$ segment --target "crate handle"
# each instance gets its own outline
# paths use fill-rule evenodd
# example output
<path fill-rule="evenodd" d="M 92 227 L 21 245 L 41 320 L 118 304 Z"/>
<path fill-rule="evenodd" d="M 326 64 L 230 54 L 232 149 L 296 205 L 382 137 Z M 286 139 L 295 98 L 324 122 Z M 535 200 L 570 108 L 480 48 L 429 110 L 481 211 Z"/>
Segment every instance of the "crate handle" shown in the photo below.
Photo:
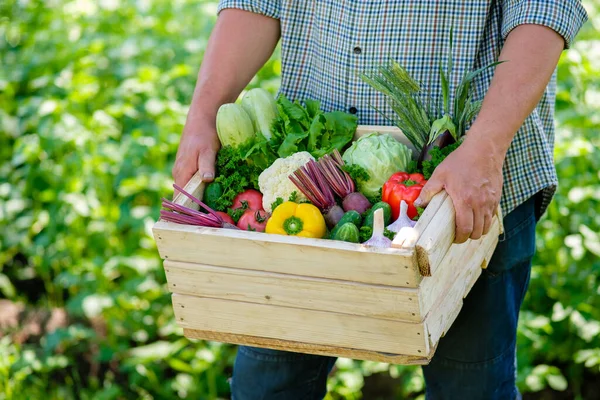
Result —
<path fill-rule="evenodd" d="M 415 251 L 418 266 L 420 271 L 423 276 L 431 276 L 437 268 L 443 257 L 453 243 L 455 234 L 455 213 L 453 203 L 449 195 L 444 190 L 433 197 L 430 203 L 421 217 L 413 229 L 402 231 L 397 235 L 392 244 L 392 247 L 399 248 L 411 251 Z M 500 235 L 503 231 L 502 216 L 500 207 L 498 207 L 495 214 L 496 219 L 499 221 Z"/>
<path fill-rule="evenodd" d="M 202 200 L 205 184 L 202 179 L 201 175 L 198 170 L 190 179 L 184 187 L 183 189 L 198 199 Z M 177 192 L 174 197 L 173 202 L 179 205 L 191 208 L 198 209 L 198 205 L 192 201 L 187 197 L 181 193 Z"/>

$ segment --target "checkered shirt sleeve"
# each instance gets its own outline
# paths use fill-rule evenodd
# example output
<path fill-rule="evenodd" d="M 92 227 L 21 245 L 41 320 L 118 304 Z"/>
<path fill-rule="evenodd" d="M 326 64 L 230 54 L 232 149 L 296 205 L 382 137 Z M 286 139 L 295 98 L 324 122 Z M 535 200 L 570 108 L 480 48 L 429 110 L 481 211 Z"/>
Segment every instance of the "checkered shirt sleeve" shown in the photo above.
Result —
<path fill-rule="evenodd" d="M 220 13 L 223 9 L 232 8 L 239 9 L 267 16 L 278 20 L 280 16 L 280 0 L 220 0 L 218 6 L 217 12 Z"/>
<path fill-rule="evenodd" d="M 502 35 L 505 39 L 511 31 L 519 25 L 530 24 L 543 25 L 553 30 L 563 37 L 565 41 L 565 48 L 569 48 L 578 32 L 582 26 L 587 20 L 587 14 L 580 0 L 504 0 L 503 7 Z"/>

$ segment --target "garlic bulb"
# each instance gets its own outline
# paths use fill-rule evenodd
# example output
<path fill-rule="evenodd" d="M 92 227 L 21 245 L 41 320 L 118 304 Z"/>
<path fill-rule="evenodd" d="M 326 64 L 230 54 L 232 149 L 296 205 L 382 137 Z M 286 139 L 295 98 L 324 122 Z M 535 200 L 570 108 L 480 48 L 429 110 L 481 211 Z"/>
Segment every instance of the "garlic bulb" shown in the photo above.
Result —
<path fill-rule="evenodd" d="M 385 236 L 384 235 L 384 214 L 383 209 L 377 209 L 374 214 L 373 234 L 370 239 L 363 243 L 363 244 L 367 246 L 383 248 L 387 248 L 391 247 L 392 241 Z"/>
<path fill-rule="evenodd" d="M 413 228 L 417 222 L 410 219 L 407 214 L 408 208 L 408 204 L 402 199 L 400 206 L 400 211 L 398 219 L 387 227 L 387 229 L 393 232 L 398 233 L 402 228 L 407 227 Z"/>

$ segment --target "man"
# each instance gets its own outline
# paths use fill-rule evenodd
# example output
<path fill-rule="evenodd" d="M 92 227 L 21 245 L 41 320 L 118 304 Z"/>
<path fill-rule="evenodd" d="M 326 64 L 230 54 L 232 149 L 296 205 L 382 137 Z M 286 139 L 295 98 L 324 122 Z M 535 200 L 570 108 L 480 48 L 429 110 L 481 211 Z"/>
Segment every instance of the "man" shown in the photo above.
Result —
<path fill-rule="evenodd" d="M 383 98 L 357 77 L 391 58 L 399 62 L 438 99 L 441 95 L 438 66 L 448 50 L 450 26 L 454 31 L 452 90 L 464 74 L 498 59 L 509 61 L 480 75 L 471 87 L 474 99 L 484 99 L 482 109 L 470 128 L 463 144 L 438 167 L 418 200 L 425 206 L 434 194 L 445 188 L 456 208 L 456 243 L 479 238 L 489 230 L 493 213 L 499 202 L 504 212 L 505 232 L 489 265 L 471 291 L 455 324 L 440 342 L 432 363 L 424 368 L 428 399 L 512 399 L 520 397 L 515 385 L 516 332 L 519 309 L 528 286 L 531 263 L 535 248 L 535 224 L 551 200 L 557 181 L 553 161 L 555 69 L 562 50 L 569 47 L 587 16 L 579 0 L 398 0 L 394 1 L 220 0 L 218 21 L 209 41 L 173 171 L 176 182 L 183 186 L 198 168 L 207 182 L 214 178 L 214 161 L 219 145 L 215 129 L 215 115 L 220 104 L 233 102 L 270 55 L 281 37 L 282 67 L 281 92 L 293 99 L 318 98 L 326 110 L 345 110 L 357 114 L 360 124 L 386 124 L 370 105 L 388 110 Z M 232 391 L 234 400 L 275 399 L 320 399 L 325 395 L 327 375 L 336 360 L 332 358 L 240 347 L 234 368 Z"/>

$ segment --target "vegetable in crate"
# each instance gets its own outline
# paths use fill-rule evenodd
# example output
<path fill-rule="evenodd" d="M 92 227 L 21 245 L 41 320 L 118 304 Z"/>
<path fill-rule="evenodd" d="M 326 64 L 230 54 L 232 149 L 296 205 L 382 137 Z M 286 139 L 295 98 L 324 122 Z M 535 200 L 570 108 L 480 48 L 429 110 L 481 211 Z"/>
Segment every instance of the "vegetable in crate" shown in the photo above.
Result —
<path fill-rule="evenodd" d="M 305 203 L 309 202 L 308 200 L 304 199 L 298 199 L 298 192 L 294 191 L 290 196 L 288 200 L 289 201 L 299 203 Z M 284 202 L 284 198 L 278 197 L 271 205 L 271 209 L 274 210 L 280 205 Z"/>
<path fill-rule="evenodd" d="M 301 204 L 287 201 L 278 206 L 268 220 L 265 231 L 266 233 L 313 238 L 324 238 L 326 231 L 326 226 L 325 221 L 319 209 L 313 205 L 305 203 Z"/>
<path fill-rule="evenodd" d="M 297 169 L 304 165 L 309 161 L 315 159 L 307 152 L 299 152 L 285 158 L 278 159 L 269 167 L 262 172 L 258 177 L 258 184 L 260 192 L 263 194 L 263 209 L 268 212 L 272 212 L 272 206 L 278 198 L 284 199 L 288 199 L 293 193 L 299 191 L 289 178 Z M 297 193 L 297 201 L 307 200 L 305 196 Z"/>
<path fill-rule="evenodd" d="M 343 169 L 345 165 L 337 149 L 330 154 L 324 156 L 317 162 L 327 182 L 333 191 L 341 198 L 344 211 L 354 210 L 361 214 L 365 212 L 371 205 L 369 201 L 362 193 L 356 191 L 355 183 L 347 172 Z"/>
<path fill-rule="evenodd" d="M 173 187 L 209 213 L 206 213 L 183 206 L 166 199 L 162 198 L 162 206 L 168 210 L 160 210 L 160 217 L 166 221 L 182 224 L 193 225 L 217 228 L 226 228 L 237 229 L 237 227 L 228 222 L 228 220 L 220 215 L 201 201 L 187 192 L 174 183 Z"/>
<path fill-rule="evenodd" d="M 408 205 L 406 201 L 402 200 L 400 206 L 400 212 L 398 217 L 395 222 L 394 222 L 387 227 L 388 230 L 396 233 L 400 232 L 401 229 L 406 228 L 411 228 L 415 226 L 416 222 L 409 218 L 408 213 L 407 215 L 408 209 Z"/>
<path fill-rule="evenodd" d="M 388 134 L 371 133 L 360 138 L 351 145 L 343 154 L 343 161 L 348 165 L 357 165 L 364 169 L 369 176 L 369 180 L 357 182 L 360 192 L 369 197 L 377 197 L 381 188 L 388 178 L 395 172 L 406 170 L 411 158 L 411 152 L 409 148 L 392 137 Z"/>
<path fill-rule="evenodd" d="M 221 148 L 217 154 L 216 167 L 217 175 L 214 181 L 207 186 L 206 191 L 210 194 L 210 198 L 215 210 L 225 211 L 232 206 L 234 198 L 240 193 L 244 192 L 248 188 L 259 189 L 258 180 L 262 170 L 255 165 L 250 165 L 242 156 L 240 150 L 230 146 L 226 146 Z M 220 192 L 221 194 L 218 198 L 215 194 Z"/>
<path fill-rule="evenodd" d="M 295 171 L 289 178 L 295 185 L 308 199 L 314 205 L 318 207 L 322 212 L 328 227 L 331 228 L 337 224 L 344 214 L 343 210 L 336 202 L 333 192 L 324 176 L 322 171 L 314 160 L 310 160 L 306 164 Z"/>
<path fill-rule="evenodd" d="M 278 115 L 271 127 L 271 138 L 258 138 L 255 143 L 249 150 L 246 155 L 248 159 L 257 161 L 258 164 L 266 163 L 266 168 L 278 158 L 285 158 L 295 153 L 306 151 L 316 158 L 320 157 L 335 149 L 342 150 L 347 144 L 351 142 L 357 127 L 357 116 L 340 111 L 328 112 L 320 111 L 320 104 L 317 100 L 306 99 L 304 108 L 298 101 L 293 102 L 282 95 L 276 100 Z"/>
<path fill-rule="evenodd" d="M 391 222 L 392 216 L 392 210 L 389 204 L 383 201 L 374 204 L 372 208 L 368 210 L 365 216 L 363 226 L 373 227 L 374 216 L 374 212 L 378 209 L 384 209 L 384 224 L 387 225 Z"/>
<path fill-rule="evenodd" d="M 362 219 L 361 215 L 357 211 L 351 210 L 346 212 L 338 222 L 336 226 L 331 230 L 330 237 L 334 238 L 336 234 L 340 227 L 346 223 L 351 223 L 357 226 L 360 226 Z"/>
<path fill-rule="evenodd" d="M 221 208 L 220 204 L 220 200 L 223 195 L 223 189 L 221 183 L 211 182 L 206 187 L 204 191 L 203 198 L 204 202 L 210 207 L 214 209 L 220 210 Z"/>
<path fill-rule="evenodd" d="M 269 141 L 271 138 L 271 126 L 278 115 L 277 105 L 273 96 L 267 91 L 261 88 L 254 88 L 245 93 L 241 101 L 241 105 L 250 117 L 253 125 L 254 131 L 257 135 L 259 133 Z"/>
<path fill-rule="evenodd" d="M 219 109 L 216 118 L 216 123 L 217 133 L 222 146 L 230 146 L 237 148 L 250 143 L 255 137 L 255 133 L 251 118 L 241 105 L 232 103 L 228 104 L 223 104 Z"/>
<path fill-rule="evenodd" d="M 398 219 L 400 212 L 400 204 L 403 199 L 408 205 L 408 216 L 412 219 L 418 215 L 417 210 L 413 203 L 419 196 L 423 187 L 427 183 L 422 174 L 416 173 L 410 174 L 403 172 L 397 172 L 390 177 L 383 187 L 382 196 L 382 200 L 390 205 L 392 209 L 392 216 L 394 220 Z"/>
<path fill-rule="evenodd" d="M 362 226 L 359 230 L 359 239 L 361 243 L 363 243 L 367 241 L 372 237 L 373 233 L 373 228 L 368 226 Z M 391 240 L 393 240 L 396 234 L 396 233 L 391 231 L 386 228 L 384 228 L 384 236 Z"/>
<path fill-rule="evenodd" d="M 359 243 L 359 230 L 356 225 L 350 222 L 346 222 L 341 226 L 339 228 L 336 232 L 335 236 L 332 239 L 342 241 L 353 243 Z"/>
<path fill-rule="evenodd" d="M 387 248 L 391 247 L 392 241 L 384 235 L 385 224 L 384 223 L 384 213 L 383 209 L 377 209 L 374 214 L 374 220 L 373 233 L 370 239 L 365 242 L 364 241 L 364 245 L 374 247 Z"/>
<path fill-rule="evenodd" d="M 242 208 L 252 210 L 263 210 L 263 195 L 259 192 L 253 189 L 248 189 L 243 192 L 237 195 L 234 199 L 231 208 L 235 210 L 235 209 Z"/>
<path fill-rule="evenodd" d="M 446 146 L 442 148 L 437 147 L 433 147 L 430 152 L 430 160 L 426 160 L 422 162 L 422 172 L 425 178 L 426 179 L 430 179 L 436 167 L 443 162 L 446 157 L 461 144 L 458 142 L 453 144 Z"/>
<path fill-rule="evenodd" d="M 251 231 L 264 232 L 269 217 L 264 210 L 260 210 L 246 209 L 238 221 L 237 227 L 243 230 Z"/>
<path fill-rule="evenodd" d="M 233 219 L 230 215 L 226 213 L 221 211 L 217 211 L 216 214 L 220 216 L 223 220 L 223 221 L 228 223 L 232 225 L 236 225 L 235 221 Z"/>

